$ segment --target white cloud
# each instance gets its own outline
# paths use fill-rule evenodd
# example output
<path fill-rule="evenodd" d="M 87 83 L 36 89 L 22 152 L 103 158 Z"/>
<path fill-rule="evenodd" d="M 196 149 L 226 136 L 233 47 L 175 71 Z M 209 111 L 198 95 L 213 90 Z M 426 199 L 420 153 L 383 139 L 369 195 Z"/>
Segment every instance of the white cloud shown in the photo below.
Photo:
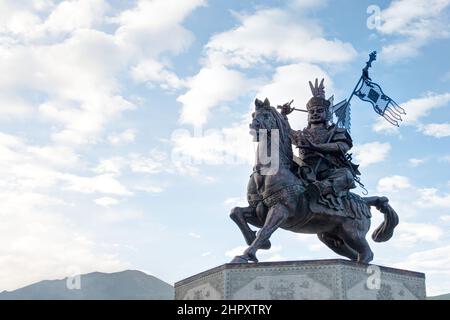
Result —
<path fill-rule="evenodd" d="M 165 153 L 157 150 L 153 150 L 147 155 L 131 154 L 129 158 L 130 163 L 129 164 L 130 168 L 133 172 L 153 174 L 163 171 L 167 165 L 165 162 L 167 157 Z"/>
<path fill-rule="evenodd" d="M 31 155 L 35 157 L 34 159 L 52 165 L 59 166 L 63 166 L 67 167 L 76 165 L 79 160 L 79 154 L 76 154 L 74 150 L 70 148 L 64 146 L 54 145 L 49 145 L 45 146 L 28 146 L 27 150 Z"/>
<path fill-rule="evenodd" d="M 126 221 L 135 220 L 141 219 L 144 215 L 141 211 L 128 210 L 123 210 L 117 211 L 111 210 L 107 210 L 103 212 L 98 215 L 99 221 L 102 223 L 121 223 Z"/>
<path fill-rule="evenodd" d="M 450 4 L 450 0 L 397 0 L 391 2 L 389 6 L 385 10 L 381 11 L 381 24 L 376 28 L 381 34 L 400 37 L 400 39 L 396 42 L 385 45 L 382 50 L 382 54 L 387 58 L 394 61 L 402 58 L 416 55 L 419 49 L 433 39 L 446 38 L 450 36 L 448 29 L 449 23 L 446 13 L 447 9 Z"/>
<path fill-rule="evenodd" d="M 102 159 L 96 167 L 92 169 L 95 173 L 104 174 L 121 175 L 122 171 L 127 168 L 131 169 L 131 171 L 139 173 L 155 173 L 160 172 L 163 168 L 166 157 L 165 153 L 160 152 L 156 150 L 152 150 L 148 155 L 134 153 L 124 156 L 118 156 L 106 159 Z"/>
<path fill-rule="evenodd" d="M 309 62 L 342 63 L 350 60 L 357 54 L 351 44 L 342 42 L 336 39 L 328 40 L 323 37 L 321 28 L 318 24 L 303 17 L 302 19 L 286 10 L 276 9 L 266 9 L 258 11 L 251 15 L 237 15 L 240 25 L 232 30 L 220 33 L 212 37 L 206 46 L 208 53 L 207 63 L 221 63 L 229 65 L 238 65 L 242 67 L 247 67 L 264 62 L 268 59 L 287 62 Z"/>
<path fill-rule="evenodd" d="M 100 160 L 99 164 L 93 169 L 93 171 L 99 174 L 109 174 L 120 175 L 122 170 L 127 164 L 127 160 L 121 157 L 112 157 L 114 158 L 104 159 Z"/>
<path fill-rule="evenodd" d="M 33 113 L 33 109 L 31 105 L 21 97 L 15 96 L 6 95 L 2 93 L 0 96 L 0 119 L 8 119 L 6 120 L 27 118 Z"/>
<path fill-rule="evenodd" d="M 418 54 L 419 50 L 424 44 L 424 40 L 419 40 L 413 39 L 415 40 L 407 40 L 402 42 L 398 42 L 383 46 L 381 53 L 386 60 L 391 62 L 399 60 L 402 58 L 407 57 L 414 56 Z"/>
<path fill-rule="evenodd" d="M 127 144 L 128 143 L 134 142 L 136 135 L 136 130 L 134 129 L 128 129 L 120 133 L 108 135 L 108 141 L 113 145 Z"/>
<path fill-rule="evenodd" d="M 119 203 L 120 202 L 116 199 L 111 197 L 102 197 L 94 200 L 94 202 L 98 205 L 102 206 L 107 207 L 113 206 Z"/>
<path fill-rule="evenodd" d="M 248 205 L 248 203 L 246 197 L 232 197 L 225 199 L 224 203 L 227 207 L 231 208 L 236 207 L 247 207 Z"/>
<path fill-rule="evenodd" d="M 410 158 L 412 159 L 408 159 L 408 163 L 411 165 L 409 166 L 416 167 L 424 163 L 425 163 L 426 159 Z"/>
<path fill-rule="evenodd" d="M 68 184 L 64 188 L 68 190 L 74 191 L 87 194 L 97 193 L 101 193 L 119 195 L 124 195 L 129 196 L 133 194 L 123 185 L 111 174 L 101 174 L 96 176 L 90 177 L 77 176 L 72 174 L 61 174 L 60 179 Z"/>
<path fill-rule="evenodd" d="M 91 170 L 99 176 L 106 176 L 111 178 L 114 182 L 116 192 L 113 193 L 119 194 L 123 192 L 126 194 L 131 195 L 132 190 L 140 191 L 154 194 L 163 192 L 169 185 L 163 181 L 149 181 L 149 175 L 161 173 L 178 174 L 177 166 L 167 161 L 167 156 L 165 152 L 154 149 L 147 154 L 136 153 L 132 153 L 125 155 L 102 159 Z M 126 187 L 118 179 L 126 181 Z M 102 188 L 101 191 L 107 191 Z M 95 177 L 91 177 L 93 180 Z"/>
<path fill-rule="evenodd" d="M 425 33 L 427 34 L 430 30 L 428 29 L 422 29 L 427 26 L 428 20 L 440 15 L 445 8 L 450 5 L 450 1 L 446 0 L 431 0 L 426 1 L 422 0 L 412 0 L 407 1 L 403 0 L 397 0 L 391 2 L 390 6 L 381 13 L 382 17 L 382 24 L 378 29 L 385 34 L 398 33 L 408 35 L 415 35 Z M 440 31 L 446 33 L 444 29 Z"/>
<path fill-rule="evenodd" d="M 173 166 L 167 172 L 180 174 L 182 176 L 187 176 L 196 177 L 196 178 L 200 177 L 200 172 L 199 168 L 188 162 L 184 161 L 184 159 L 174 158 L 172 158 L 172 162 Z"/>
<path fill-rule="evenodd" d="M 35 167 L 40 166 L 47 168 L 54 166 L 59 167 L 70 167 L 76 164 L 79 159 L 79 155 L 75 153 L 73 149 L 64 146 L 54 145 L 41 146 L 37 145 L 29 145 L 22 139 L 16 136 L 5 134 L 0 132 L 0 153 L 4 162 L 3 167 L 9 168 L 21 165 L 26 165 Z"/>
<path fill-rule="evenodd" d="M 380 192 L 395 192 L 399 190 L 411 187 L 411 185 L 408 178 L 403 176 L 394 175 L 394 176 L 385 177 L 379 180 L 377 187 L 377 191 Z"/>
<path fill-rule="evenodd" d="M 57 146 L 44 146 L 28 145 L 24 140 L 15 136 L 0 133 L 0 176 L 5 186 L 4 190 L 10 190 L 31 191 L 38 189 L 43 189 L 56 186 L 61 176 L 60 170 L 71 167 L 77 164 L 78 160 L 78 155 L 68 148 Z"/>
<path fill-rule="evenodd" d="M 0 32 L 5 33 L 11 33 L 15 35 L 20 35 L 27 34 L 33 32 L 36 28 L 42 21 L 36 13 L 31 1 L 20 1 L 4 0 L 0 2 Z"/>
<path fill-rule="evenodd" d="M 188 232 L 188 236 L 192 237 L 193 238 L 198 239 L 202 237 L 198 234 L 194 232 L 190 232 L 189 234 Z"/>
<path fill-rule="evenodd" d="M 128 10 L 122 12 L 116 17 L 112 21 L 120 24 L 115 34 L 118 42 L 123 46 L 128 46 L 128 50 L 132 50 L 143 56 L 148 55 L 155 57 L 162 52 L 167 50 L 174 53 L 178 53 L 185 49 L 190 45 L 194 38 L 193 34 L 181 25 L 185 18 L 197 7 L 204 5 L 205 0 L 177 0 L 171 1 L 157 0 L 153 1 L 139 0 L 136 6 Z"/>
<path fill-rule="evenodd" d="M 327 2 L 329 0 L 290 0 L 289 2 L 291 6 L 297 9 L 303 9 L 301 10 L 315 8 L 324 6 Z"/>
<path fill-rule="evenodd" d="M 83 28 L 89 28 L 102 23 L 105 15 L 109 7 L 106 1 L 102 0 L 80 0 L 62 1 L 56 5 L 50 1 L 22 1 L 16 1 L 4 0 L 0 6 L 0 11 L 4 14 L 0 15 L 3 22 L 0 26 L 0 31 L 12 34 L 27 42 L 31 42 L 41 40 L 50 37 L 59 36 Z M 48 18 L 42 19 L 39 15 L 43 12 L 48 13 Z"/>
<path fill-rule="evenodd" d="M 166 187 L 166 185 L 152 185 L 144 184 L 142 185 L 137 185 L 133 186 L 133 189 L 139 191 L 141 191 L 154 194 L 155 193 L 160 193 L 164 191 Z"/>
<path fill-rule="evenodd" d="M 442 196 L 438 195 L 438 189 L 434 188 L 420 188 L 422 189 L 418 189 L 418 190 L 420 197 L 417 201 L 417 204 L 423 207 L 439 207 L 450 208 L 450 194 L 445 194 Z"/>
<path fill-rule="evenodd" d="M 151 84 L 156 83 L 160 85 L 164 89 L 178 89 L 188 86 L 185 80 L 179 78 L 175 73 L 170 71 L 164 64 L 158 61 L 152 59 L 148 59 L 141 62 L 132 68 L 131 73 L 133 79 L 138 82 L 146 82 Z"/>
<path fill-rule="evenodd" d="M 417 223 L 411 223 L 403 222 L 400 223 L 392 240 L 394 246 L 405 248 L 412 247 L 418 243 L 427 242 L 435 242 L 441 239 L 444 234 L 443 230 L 436 226 L 431 224 Z"/>
<path fill-rule="evenodd" d="M 42 26 L 42 29 L 48 32 L 53 33 L 71 32 L 81 28 L 90 28 L 103 22 L 104 16 L 108 9 L 108 5 L 106 1 L 102 0 L 77 0 L 73 1 L 63 1 L 56 6 Z"/>
<path fill-rule="evenodd" d="M 252 88 L 251 80 L 247 79 L 243 74 L 237 71 L 231 70 L 219 65 L 202 68 L 199 73 L 187 81 L 187 85 L 190 89 L 185 93 L 176 99 L 183 104 L 180 119 L 182 123 L 192 124 L 196 126 L 200 126 L 206 123 L 210 113 L 210 109 L 223 102 L 232 101 L 242 94 L 246 92 Z"/>
<path fill-rule="evenodd" d="M 354 149 L 353 148 L 356 161 L 358 163 L 363 167 L 376 163 L 384 161 L 388 154 L 392 146 L 388 143 L 382 143 L 377 141 L 375 142 L 367 143 L 355 146 Z"/>
<path fill-rule="evenodd" d="M 169 61 L 160 59 L 160 55 L 167 52 L 174 54 L 180 53 L 187 49 L 194 40 L 194 34 L 181 25 L 192 11 L 201 6 L 205 5 L 206 0 L 175 0 L 170 2 L 162 0 L 149 1 L 139 0 L 135 7 L 122 12 L 110 20 L 119 25 L 114 38 L 118 45 L 134 57 L 134 62 L 130 70 L 132 78 L 138 82 L 145 82 L 151 84 L 158 84 L 164 89 L 179 89 L 187 86 L 186 82 L 170 69 Z"/>
<path fill-rule="evenodd" d="M 48 11 L 52 8 L 53 8 L 55 4 L 54 4 L 53 0 L 31 0 L 31 3 L 33 7 L 37 12 Z"/>
<path fill-rule="evenodd" d="M 428 115 L 431 110 L 440 107 L 447 105 L 448 102 L 450 102 L 450 93 L 438 94 L 430 92 L 425 95 L 424 97 L 412 99 L 403 104 L 403 105 L 408 112 L 407 116 L 405 118 L 406 121 L 411 123 L 418 121 L 422 117 Z"/>
<path fill-rule="evenodd" d="M 432 124 L 427 124 L 422 126 L 420 129 L 425 135 L 432 136 L 438 138 L 446 137 L 450 136 L 450 123 L 430 123 Z"/>

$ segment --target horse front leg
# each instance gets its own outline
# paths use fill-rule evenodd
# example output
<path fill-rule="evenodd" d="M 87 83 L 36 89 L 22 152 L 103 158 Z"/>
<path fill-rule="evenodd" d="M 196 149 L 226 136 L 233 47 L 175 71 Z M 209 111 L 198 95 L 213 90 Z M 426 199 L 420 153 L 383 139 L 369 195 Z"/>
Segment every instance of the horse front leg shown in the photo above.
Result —
<path fill-rule="evenodd" d="M 256 217 L 256 207 L 236 207 L 232 209 L 230 214 L 230 218 L 234 221 L 241 231 L 244 237 L 247 244 L 249 245 L 255 240 L 256 236 L 256 232 L 252 230 L 249 226 L 247 222 L 251 217 Z"/>
<path fill-rule="evenodd" d="M 276 231 L 281 225 L 289 216 L 289 211 L 283 204 L 277 204 L 269 209 L 266 219 L 263 226 L 258 232 L 255 239 L 251 244 L 244 252 L 244 254 L 240 256 L 236 256 L 230 263 L 245 263 L 250 261 L 257 262 L 256 254 L 257 250 L 261 248 L 263 244 L 267 243 L 274 231 Z"/>
<path fill-rule="evenodd" d="M 232 209 L 230 214 L 230 218 L 234 221 L 241 231 L 246 241 L 247 245 L 251 245 L 256 237 L 256 231 L 254 231 L 250 228 L 249 224 L 254 226 L 260 228 L 264 225 L 264 221 L 261 217 L 265 218 L 265 214 L 267 214 L 267 209 L 261 202 L 255 207 L 250 206 L 248 207 L 236 207 Z M 271 244 L 270 241 L 266 241 L 261 245 L 260 249 L 264 249 L 267 250 L 271 248 Z"/>

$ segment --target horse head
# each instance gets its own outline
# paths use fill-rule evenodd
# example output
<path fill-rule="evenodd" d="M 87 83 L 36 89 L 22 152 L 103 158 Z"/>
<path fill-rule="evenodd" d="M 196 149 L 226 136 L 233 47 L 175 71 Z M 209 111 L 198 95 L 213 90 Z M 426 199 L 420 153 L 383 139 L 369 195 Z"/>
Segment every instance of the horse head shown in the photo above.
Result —
<path fill-rule="evenodd" d="M 267 133 L 269 136 L 272 129 L 279 129 L 277 122 L 273 114 L 274 108 L 270 106 L 270 101 L 266 98 L 264 101 L 258 100 L 260 99 L 255 99 L 255 110 L 252 114 L 252 121 L 249 125 L 250 130 L 250 134 L 254 137 L 254 141 L 259 142 L 260 130 L 267 130 Z"/>
<path fill-rule="evenodd" d="M 291 164 L 293 156 L 291 142 L 289 135 L 289 125 L 287 121 L 275 108 L 271 106 L 269 101 L 267 98 L 263 101 L 255 98 L 255 110 L 252 114 L 252 122 L 249 124 L 250 132 L 254 139 L 258 143 L 266 141 L 266 146 L 274 147 L 279 152 L 282 163 L 287 164 Z"/>

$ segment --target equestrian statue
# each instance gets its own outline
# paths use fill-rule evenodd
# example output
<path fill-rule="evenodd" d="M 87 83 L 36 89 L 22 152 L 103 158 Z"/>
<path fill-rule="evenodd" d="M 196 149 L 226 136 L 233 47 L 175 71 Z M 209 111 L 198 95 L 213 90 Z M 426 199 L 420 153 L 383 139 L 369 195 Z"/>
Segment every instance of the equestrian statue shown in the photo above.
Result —
<path fill-rule="evenodd" d="M 378 85 L 374 84 L 368 76 L 368 69 L 377 55 L 373 51 L 350 98 L 335 106 L 332 105 L 332 99 L 325 99 L 324 81 L 309 83 L 313 97 L 306 103 L 306 110 L 300 110 L 308 113 L 308 126 L 302 130 L 293 130 L 289 124 L 288 115 L 293 111 L 298 109 L 291 107 L 292 101 L 276 108 L 272 106 L 267 98 L 263 101 L 256 99 L 254 112 L 249 127 L 254 139 L 257 143 L 256 160 L 247 188 L 248 207 L 236 207 L 231 210 L 230 218 L 236 223 L 249 247 L 240 255 L 235 257 L 230 263 L 258 262 L 256 254 L 259 249 L 271 249 L 270 237 L 279 228 L 297 233 L 317 234 L 319 240 L 336 253 L 355 261 L 368 264 L 373 258 L 373 253 L 366 239 L 366 235 L 370 227 L 371 207 L 376 207 L 384 216 L 384 220 L 372 234 L 372 239 L 377 242 L 384 242 L 390 239 L 398 222 L 398 215 L 390 205 L 387 197 L 381 196 L 362 197 L 351 191 L 358 184 L 362 186 L 358 166 L 353 163 L 349 151 L 353 145 L 349 132 L 348 115 L 349 103 L 353 95 L 372 103 L 375 111 L 390 121 L 401 121 L 400 116 L 395 111 L 404 115 L 404 110 L 383 93 Z M 294 155 L 292 145 L 298 148 L 298 155 Z M 333 114 L 338 116 L 336 123 L 332 123 Z M 251 229 L 250 225 L 259 228 L 258 232 Z"/>

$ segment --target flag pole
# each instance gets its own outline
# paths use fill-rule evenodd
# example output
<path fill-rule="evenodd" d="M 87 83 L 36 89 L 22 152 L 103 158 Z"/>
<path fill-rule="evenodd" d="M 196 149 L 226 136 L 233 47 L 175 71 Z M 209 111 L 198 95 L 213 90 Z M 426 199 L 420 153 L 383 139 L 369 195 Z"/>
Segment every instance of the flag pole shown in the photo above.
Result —
<path fill-rule="evenodd" d="M 364 79 L 369 79 L 370 81 L 370 78 L 368 74 L 368 70 L 371 66 L 371 64 L 375 59 L 376 61 L 376 51 L 374 51 L 369 54 L 369 61 L 366 62 L 366 66 L 363 68 L 362 73 L 358 81 L 346 103 L 345 107 L 344 111 L 345 110 L 349 107 L 350 101 L 354 95 L 361 81 L 364 81 Z M 333 138 L 334 134 L 338 127 L 338 124 L 341 122 L 342 118 L 339 118 L 339 119 L 328 138 L 326 143 L 330 143 L 331 139 Z M 322 157 L 321 159 L 320 157 L 314 169 L 314 173 L 317 174 L 317 172 L 322 161 Z M 355 173 L 354 172 L 350 166 L 353 176 L 356 177 Z"/>
<path fill-rule="evenodd" d="M 348 99 L 344 108 L 347 109 L 350 104 L 350 102 L 356 91 L 361 81 L 365 79 L 370 79 L 369 74 L 368 76 L 368 71 L 371 66 L 372 62 L 376 60 L 376 51 L 374 51 L 369 54 L 369 61 L 366 62 L 366 66 L 362 69 L 362 74 L 359 79 L 350 96 Z M 332 137 L 332 134 L 329 138 L 330 141 Z M 339 120 L 336 124 L 336 127 L 338 123 L 339 125 Z M 338 119 L 341 120 L 341 119 L 342 118 Z"/>

